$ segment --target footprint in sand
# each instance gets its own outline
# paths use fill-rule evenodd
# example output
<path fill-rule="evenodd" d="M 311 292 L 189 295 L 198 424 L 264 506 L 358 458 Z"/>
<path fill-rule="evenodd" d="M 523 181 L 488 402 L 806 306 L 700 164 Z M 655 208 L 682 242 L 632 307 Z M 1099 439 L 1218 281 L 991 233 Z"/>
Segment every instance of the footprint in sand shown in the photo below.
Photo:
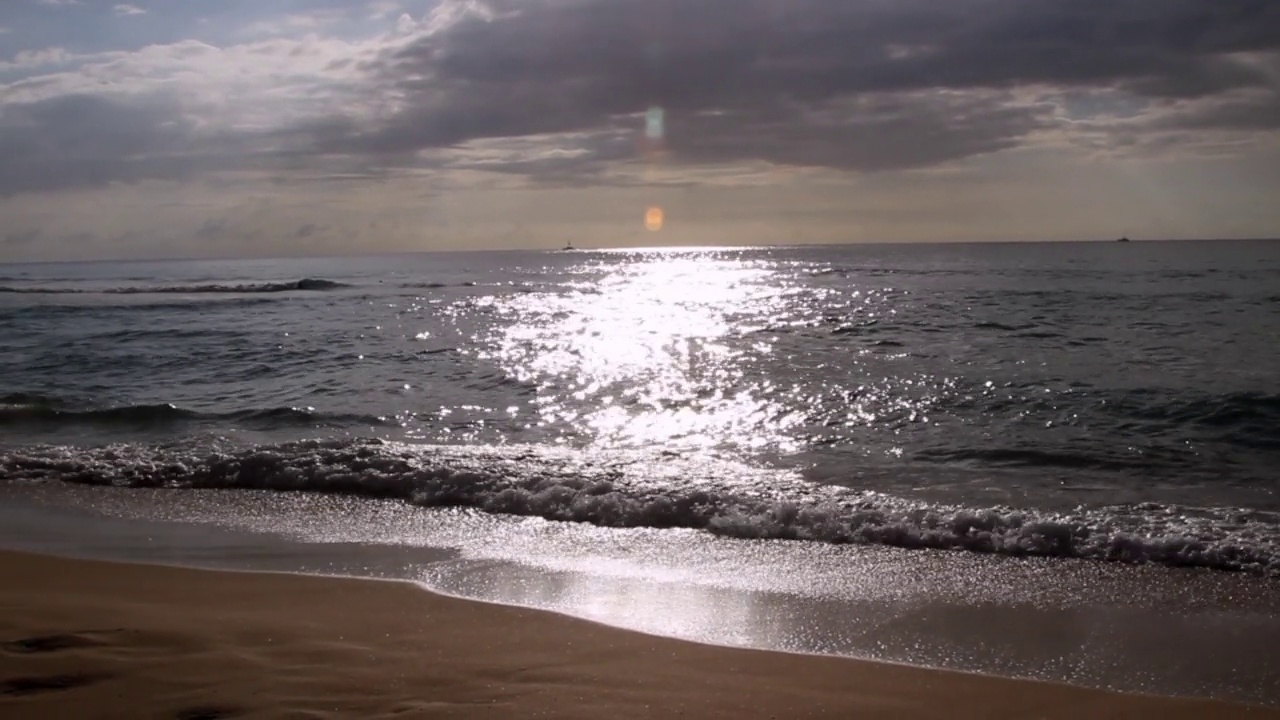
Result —
<path fill-rule="evenodd" d="M 5 653 L 23 655 L 54 653 L 83 648 L 111 645 L 110 638 L 129 633 L 124 629 L 94 630 L 36 636 L 0 643 L 0 649 Z M 56 675 L 15 677 L 0 681 L 0 696 L 23 696 L 71 689 L 85 686 L 110 678 L 110 674 L 94 673 L 65 673 Z M 191 707 L 177 711 L 173 716 L 174 720 L 223 720 L 244 714 L 242 709 L 233 707 L 208 705 Z"/>
<path fill-rule="evenodd" d="M 108 675 L 81 672 L 36 676 L 21 676 L 0 680 L 0 696 L 22 696 L 48 692 L 61 691 L 84 686 L 105 679 Z M 42 654 L 77 648 L 101 645 L 101 641 L 81 634 L 70 633 L 31 637 L 4 643 L 0 646 L 4 651 L 14 654 Z"/>
<path fill-rule="evenodd" d="M 76 648 L 97 646 L 104 643 L 100 641 L 82 634 L 57 634 L 55 635 L 37 636 L 4 643 L 2 647 L 9 652 L 17 654 L 28 654 L 47 653 Z"/>
<path fill-rule="evenodd" d="M 195 707 L 180 711 L 174 716 L 176 720 L 220 720 L 233 717 L 242 713 L 240 709 L 236 708 L 213 706 L 205 706 L 203 707 Z"/>
<path fill-rule="evenodd" d="M 49 692 L 66 690 L 91 684 L 104 679 L 109 676 L 84 673 L 73 673 L 34 677 L 20 677 L 7 679 L 0 682 L 0 695 L 9 696 L 21 696 Z"/>

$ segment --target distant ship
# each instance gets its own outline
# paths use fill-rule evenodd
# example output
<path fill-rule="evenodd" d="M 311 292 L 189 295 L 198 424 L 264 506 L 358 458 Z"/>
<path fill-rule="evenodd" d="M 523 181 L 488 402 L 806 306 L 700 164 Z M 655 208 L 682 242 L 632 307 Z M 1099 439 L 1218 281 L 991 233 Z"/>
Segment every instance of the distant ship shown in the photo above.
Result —
<path fill-rule="evenodd" d="M 1127 237 L 1122 237 L 1117 240 L 1117 242 L 1130 242 L 1130 239 Z"/>
<path fill-rule="evenodd" d="M 573 246 L 570 240 L 566 245 L 566 246 L 561 249 L 562 252 L 577 251 L 577 249 Z"/>

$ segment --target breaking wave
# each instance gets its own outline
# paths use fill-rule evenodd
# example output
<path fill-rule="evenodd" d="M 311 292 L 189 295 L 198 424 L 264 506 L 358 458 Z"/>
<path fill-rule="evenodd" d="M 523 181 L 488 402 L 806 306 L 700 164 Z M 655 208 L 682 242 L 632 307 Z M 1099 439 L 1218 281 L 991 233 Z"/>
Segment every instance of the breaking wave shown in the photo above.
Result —
<path fill-rule="evenodd" d="M 329 440 L 225 450 L 214 447 L 117 445 L 94 449 L 42 446 L 0 453 L 0 474 L 7 478 L 113 486 L 298 491 L 397 499 L 427 507 L 463 506 L 490 512 L 617 527 L 693 528 L 728 537 L 870 544 L 1026 556 L 1044 556 L 1198 567 L 1280 576 L 1280 514 L 1255 511 L 1194 508 L 1151 503 L 1107 506 L 1056 513 L 1002 507 L 978 508 L 934 504 L 842 487 L 808 483 L 793 473 L 713 459 L 634 452 L 593 453 L 528 446 L 427 446 L 379 441 Z"/>

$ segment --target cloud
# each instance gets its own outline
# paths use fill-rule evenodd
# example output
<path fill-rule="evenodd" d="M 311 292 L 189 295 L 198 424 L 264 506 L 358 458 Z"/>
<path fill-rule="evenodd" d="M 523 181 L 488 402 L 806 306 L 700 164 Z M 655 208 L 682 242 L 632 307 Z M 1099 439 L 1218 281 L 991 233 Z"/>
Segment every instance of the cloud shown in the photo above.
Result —
<path fill-rule="evenodd" d="M 342 8 L 317 9 L 310 12 L 289 14 L 282 17 L 258 20 L 243 28 L 241 34 L 247 37 L 258 37 L 269 36 L 282 37 L 295 36 L 301 32 L 313 32 L 348 19 L 350 9 Z"/>
<path fill-rule="evenodd" d="M 193 124 L 182 116 L 172 98 L 154 96 L 123 103 L 91 95 L 66 95 L 27 104 L 7 106 L 0 120 L 0 154 L 7 159 L 0 167 L 0 195 L 100 185 L 111 182 L 182 176 L 201 164 L 214 165 L 215 154 L 201 155 Z"/>
<path fill-rule="evenodd" d="M 0 71 L 24 70 L 43 66 L 65 64 L 75 61 L 77 57 L 60 47 L 51 47 L 37 50 L 25 50 L 17 53 L 11 61 L 0 61 Z"/>
<path fill-rule="evenodd" d="M 4 235 L 3 240 L 1 244 L 15 248 L 24 248 L 38 243 L 43 238 L 43 231 L 39 229 L 30 229 L 21 231 L 9 232 Z"/>
<path fill-rule="evenodd" d="M 216 172 L 258 172 L 282 180 L 386 176 L 436 170 L 499 173 L 557 183 L 652 182 L 639 167 L 660 164 L 668 180 L 683 169 L 689 182 L 712 182 L 714 166 L 790 166 L 859 173 L 932 168 L 1024 147 L 1047 146 L 1114 152 L 1231 146 L 1276 132 L 1280 75 L 1280 2 L 1253 0 L 744 0 L 445 0 L 417 20 L 396 3 L 379 0 L 358 6 L 311 6 L 310 12 L 260 18 L 240 28 L 238 41 L 218 45 L 194 40 L 78 55 L 57 48 L 19 53 L 2 68 L 27 75 L 0 88 L 0 147 L 15 158 L 0 170 L 0 194 Z M 323 34 L 369 19 L 390 20 L 396 26 L 377 36 L 347 39 Z M 661 136 L 645 126 L 651 107 L 662 109 Z"/>
<path fill-rule="evenodd" d="M 110 51 L 79 55 L 57 48 L 23 52 L 0 64 L 0 70 L 28 71 L 28 75 L 0 87 L 0 149 L 7 159 L 0 171 L 0 194 L 56 190 L 156 178 L 178 179 L 202 172 L 269 171 L 299 179 L 341 171 L 348 165 L 340 159 L 312 158 L 296 150 L 288 128 L 326 116 L 335 107 L 357 107 L 366 96 L 359 90 L 360 72 L 354 66 L 372 58 L 387 45 L 381 41 L 353 42 L 314 36 L 274 38 L 221 47 L 194 40 L 144 47 L 135 51 Z"/>
<path fill-rule="evenodd" d="M 381 20 L 401 13 L 402 6 L 401 3 L 395 0 L 374 0 L 368 3 L 367 8 L 370 18 L 376 20 Z"/>
<path fill-rule="evenodd" d="M 147 11 L 134 5 L 128 4 L 118 4 L 113 7 L 113 12 L 118 16 L 142 15 L 147 13 Z"/>
<path fill-rule="evenodd" d="M 958 0 L 944 5 L 926 0 L 797 0 L 793 2 L 724 0 L 566 1 L 445 2 L 423 23 L 426 30 L 409 45 L 385 52 L 372 67 L 371 83 L 384 95 L 402 99 L 395 112 L 374 122 L 333 120 L 315 137 L 315 151 L 393 158 L 485 139 L 557 135 L 639 127 L 646 108 L 658 105 L 666 110 L 668 162 L 752 160 L 863 171 L 922 167 L 1016 147 L 1041 130 L 1066 129 L 1047 102 L 1077 89 L 1100 88 L 1126 93 L 1146 104 L 1220 97 L 1227 92 L 1274 89 L 1274 78 L 1241 55 L 1280 53 L 1280 6 L 1268 0 L 1162 0 L 1031 2 L 1024 0 Z M 1234 130 L 1239 124 L 1211 114 L 1205 118 L 1212 129 Z"/>
<path fill-rule="evenodd" d="M 205 243 L 210 243 L 217 242 L 225 238 L 230 232 L 228 219 L 225 218 L 207 219 L 194 234 L 194 238 L 198 241 Z"/>

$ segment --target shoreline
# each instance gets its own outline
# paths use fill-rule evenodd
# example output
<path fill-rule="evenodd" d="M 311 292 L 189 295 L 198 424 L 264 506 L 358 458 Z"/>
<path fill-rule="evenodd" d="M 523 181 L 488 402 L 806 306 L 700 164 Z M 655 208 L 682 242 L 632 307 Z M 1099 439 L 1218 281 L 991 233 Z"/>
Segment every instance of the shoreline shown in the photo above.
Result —
<path fill-rule="evenodd" d="M 395 502 L 340 501 L 326 496 L 193 490 L 189 491 L 0 485 L 0 549 L 70 558 L 191 568 L 408 581 L 429 591 L 470 601 L 542 610 L 626 630 L 710 645 L 863 660 L 1154 696 L 1205 698 L 1280 709 L 1275 643 L 1280 641 L 1280 599 L 1273 586 L 1234 575 L 1068 561 L 1015 561 L 966 554 L 900 551 L 873 547 L 730 541 L 686 533 L 654 533 L 414 508 Z"/>
<path fill-rule="evenodd" d="M 106 717 L 461 717 L 528 716 L 563 717 L 919 717 L 1058 717 L 1280 718 L 1280 710 L 1208 700 L 1125 694 L 1066 685 L 835 657 L 732 648 L 642 634 L 550 612 L 441 595 L 414 583 L 256 571 L 214 570 L 66 558 L 0 550 L 1 670 L 0 710 L 7 717 L 93 716 Z"/>

